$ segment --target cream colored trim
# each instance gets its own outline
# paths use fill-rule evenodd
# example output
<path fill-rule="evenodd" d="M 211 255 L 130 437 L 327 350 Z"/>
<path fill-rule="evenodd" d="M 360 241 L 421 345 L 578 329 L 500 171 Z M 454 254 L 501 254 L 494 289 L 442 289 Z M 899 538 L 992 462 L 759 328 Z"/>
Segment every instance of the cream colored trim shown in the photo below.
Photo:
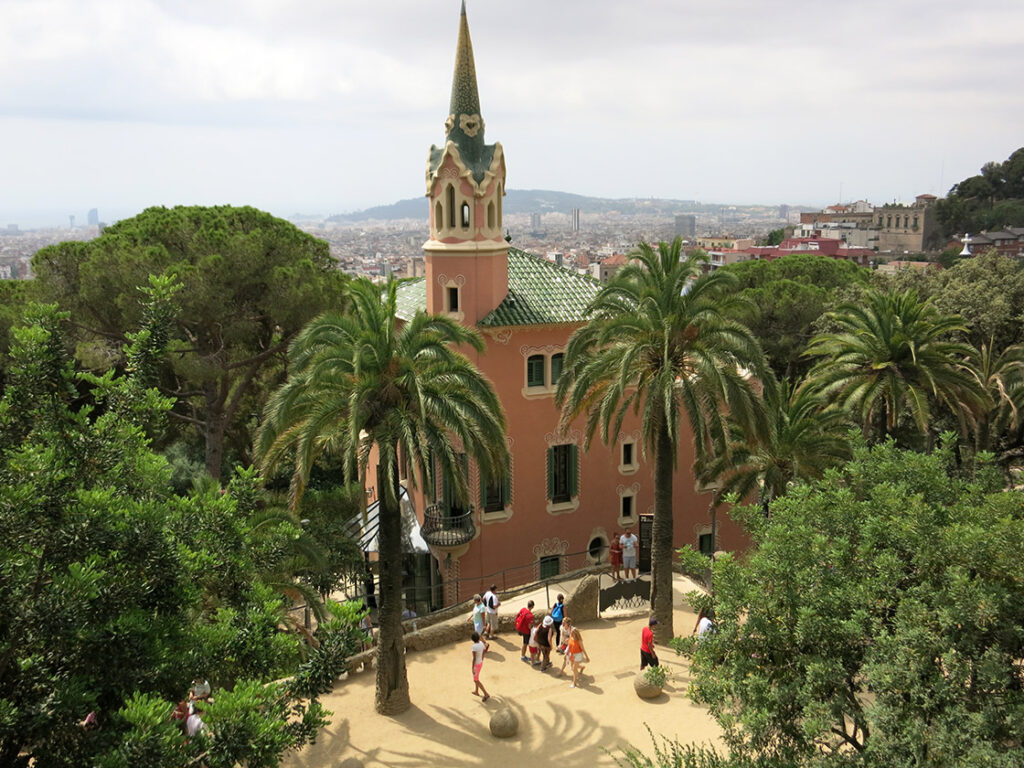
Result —
<path fill-rule="evenodd" d="M 637 522 L 638 515 L 637 502 L 637 495 L 640 489 L 639 483 L 634 483 L 630 486 L 618 485 L 616 488 L 616 492 L 619 498 L 618 510 L 618 525 L 622 527 L 629 527 Z M 622 499 L 629 496 L 632 500 L 632 514 L 628 516 L 621 515 L 622 507 Z"/>
<path fill-rule="evenodd" d="M 568 502 L 553 503 L 549 501 L 546 505 L 546 509 L 547 513 L 554 516 L 571 513 L 575 511 L 579 508 L 579 497 L 575 496 Z"/>

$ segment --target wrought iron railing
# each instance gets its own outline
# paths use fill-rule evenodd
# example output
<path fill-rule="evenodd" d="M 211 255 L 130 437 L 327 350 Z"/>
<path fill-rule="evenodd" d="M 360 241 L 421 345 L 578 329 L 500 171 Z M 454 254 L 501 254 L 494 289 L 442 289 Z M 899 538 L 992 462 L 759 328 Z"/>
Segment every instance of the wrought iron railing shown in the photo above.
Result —
<path fill-rule="evenodd" d="M 423 523 L 421 527 L 421 535 L 428 545 L 436 547 L 456 547 L 467 543 L 475 537 L 476 531 L 473 521 L 473 509 L 458 515 L 450 515 L 439 505 L 431 505 L 425 509 Z"/>

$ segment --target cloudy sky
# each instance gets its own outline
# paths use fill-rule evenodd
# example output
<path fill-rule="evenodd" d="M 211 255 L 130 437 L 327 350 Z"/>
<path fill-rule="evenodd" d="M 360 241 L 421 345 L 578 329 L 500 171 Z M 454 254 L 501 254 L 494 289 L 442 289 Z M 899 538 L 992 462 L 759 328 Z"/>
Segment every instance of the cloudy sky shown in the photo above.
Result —
<path fill-rule="evenodd" d="M 611 197 L 656 196 L 716 202 L 820 204 L 862 198 L 878 203 L 926 192 L 940 194 L 990 160 L 1001 161 L 1024 143 L 1024 2 L 1018 0 L 578 0 L 467 0 L 488 141 L 504 144 L 511 188 L 551 189 Z M 295 212 L 341 212 L 421 195 L 428 146 L 443 140 L 460 7 L 453 0 L 0 0 L 0 225 L 42 210 L 81 214 L 96 205 L 106 220 L 155 204 L 251 204 L 285 215 Z"/>

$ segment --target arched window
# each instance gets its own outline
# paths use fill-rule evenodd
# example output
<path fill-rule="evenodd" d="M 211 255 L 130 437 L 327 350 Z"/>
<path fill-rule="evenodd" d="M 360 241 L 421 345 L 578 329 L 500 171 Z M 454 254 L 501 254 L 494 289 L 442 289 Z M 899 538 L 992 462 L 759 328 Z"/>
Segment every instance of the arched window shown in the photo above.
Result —
<path fill-rule="evenodd" d="M 527 360 L 527 387 L 545 387 L 545 357 L 542 355 L 532 355 Z"/>
<path fill-rule="evenodd" d="M 447 205 L 449 213 L 449 226 L 451 229 L 455 229 L 456 225 L 455 191 L 453 185 L 448 185 L 447 190 Z"/>
<path fill-rule="evenodd" d="M 468 203 L 464 201 L 461 206 L 461 225 L 463 229 L 468 229 L 470 226 L 470 207 Z"/>
<path fill-rule="evenodd" d="M 503 195 L 503 189 L 501 184 L 498 184 L 496 197 L 497 203 L 497 225 L 500 230 L 502 222 L 502 207 L 503 203 L 502 199 Z"/>
<path fill-rule="evenodd" d="M 487 211 L 487 225 L 488 229 L 493 230 L 495 227 L 495 205 L 493 201 L 488 204 Z"/>
<path fill-rule="evenodd" d="M 439 199 L 435 201 L 434 220 L 435 229 L 439 231 L 443 229 L 444 225 L 442 204 Z"/>

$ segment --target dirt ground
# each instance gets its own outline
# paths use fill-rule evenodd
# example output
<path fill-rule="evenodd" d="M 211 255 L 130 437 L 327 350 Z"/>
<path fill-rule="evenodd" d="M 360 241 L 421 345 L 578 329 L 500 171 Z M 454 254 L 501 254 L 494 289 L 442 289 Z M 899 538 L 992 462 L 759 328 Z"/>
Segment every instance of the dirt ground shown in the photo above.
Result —
<path fill-rule="evenodd" d="M 374 672 L 355 672 L 321 700 L 333 714 L 332 723 L 322 731 L 317 743 L 285 762 L 289 768 L 332 768 L 347 758 L 357 757 L 367 768 L 434 765 L 445 768 L 521 768 L 548 754 L 559 768 L 587 768 L 616 765 L 614 758 L 626 744 L 652 752 L 647 730 L 685 742 L 719 744 L 719 729 L 705 709 L 692 703 L 685 693 L 690 679 L 687 664 L 669 648 L 659 648 L 659 658 L 672 674 L 660 698 L 642 701 L 633 690 L 633 678 L 639 670 L 639 641 L 646 614 L 616 617 L 608 616 L 580 626 L 591 660 L 581 688 L 570 689 L 571 673 L 557 674 L 563 657 L 552 652 L 553 667 L 544 673 L 521 662 L 518 637 L 508 632 L 492 641 L 480 678 L 492 696 L 486 703 L 473 694 L 470 642 L 406 655 L 412 707 L 400 716 L 386 717 L 374 713 Z M 504 706 L 510 706 L 519 717 L 519 734 L 509 739 L 495 739 L 488 730 L 490 714 Z M 682 596 L 693 587 L 681 577 L 676 580 L 675 634 L 690 634 L 696 620 Z M 517 611 L 518 603 L 504 607 Z"/>

